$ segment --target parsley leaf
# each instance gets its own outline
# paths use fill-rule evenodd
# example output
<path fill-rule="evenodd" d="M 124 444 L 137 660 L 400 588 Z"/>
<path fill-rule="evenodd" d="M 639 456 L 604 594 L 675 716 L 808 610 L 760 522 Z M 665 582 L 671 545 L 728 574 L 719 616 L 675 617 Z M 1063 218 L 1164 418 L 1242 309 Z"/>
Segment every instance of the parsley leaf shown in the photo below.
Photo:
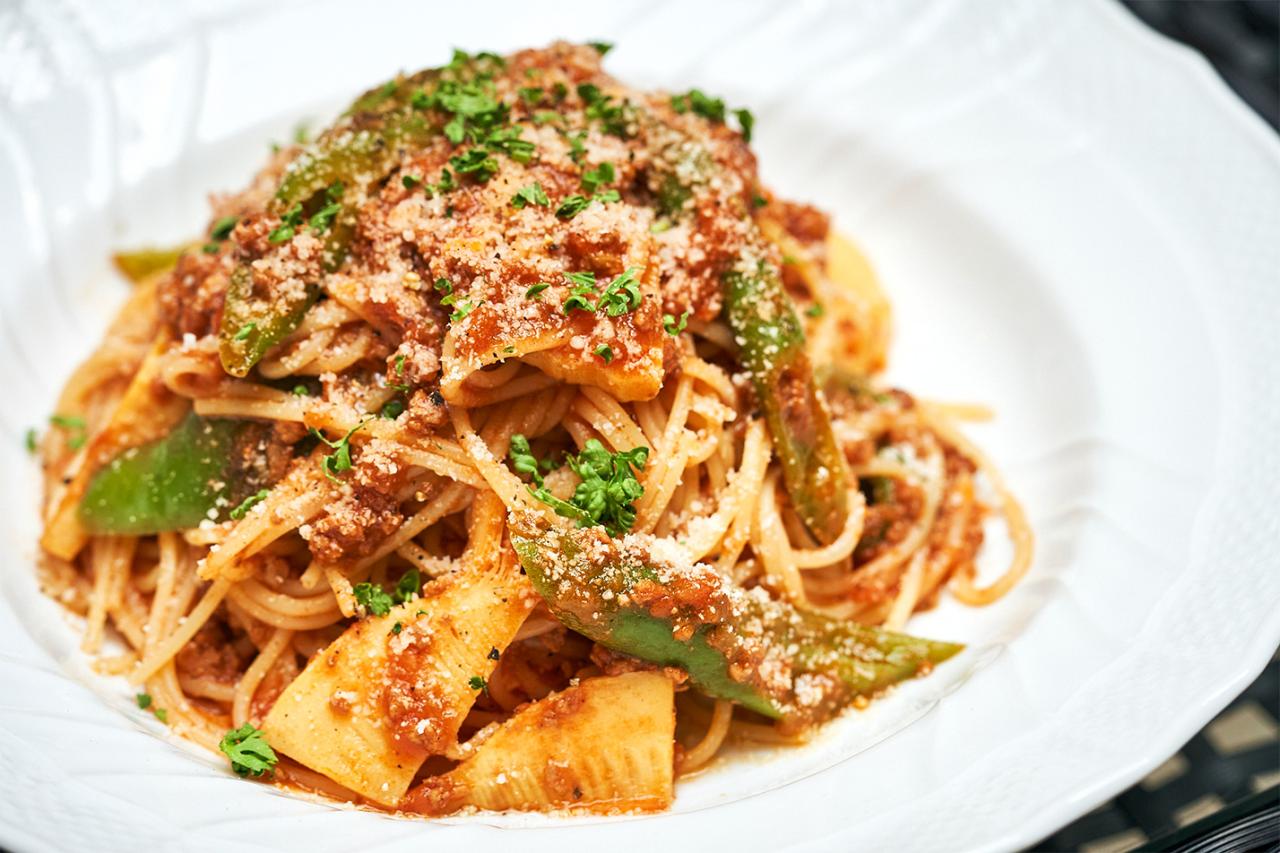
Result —
<path fill-rule="evenodd" d="M 237 729 L 229 730 L 222 739 L 218 748 L 229 757 L 233 771 L 240 776 L 252 775 L 258 777 L 272 770 L 278 762 L 277 756 L 265 739 L 262 732 L 249 722 Z"/>
<path fill-rule="evenodd" d="M 630 530 L 635 520 L 634 502 L 643 495 L 644 489 L 635 476 L 635 472 L 643 470 L 650 449 L 643 446 L 617 453 L 609 453 L 597 439 L 587 441 L 581 453 L 566 459 L 568 465 L 581 479 L 571 499 L 567 502 L 555 497 L 545 486 L 538 460 L 532 455 L 527 439 L 522 435 L 512 435 L 509 454 L 514 468 L 518 473 L 528 474 L 533 482 L 528 487 L 534 497 L 552 507 L 558 515 L 575 520 L 580 527 L 601 525 L 614 537 Z"/>
<path fill-rule="evenodd" d="M 405 406 L 402 401 L 393 399 L 384 404 L 380 411 L 380 416 L 384 419 L 395 420 L 405 410 Z"/>
<path fill-rule="evenodd" d="M 510 203 L 517 208 L 523 208 L 531 204 L 545 207 L 549 206 L 549 200 L 540 182 L 534 182 L 519 189 L 513 196 Z"/>
<path fill-rule="evenodd" d="M 468 684 L 471 689 L 476 690 L 487 690 L 487 685 L 486 681 L 483 677 L 476 675 L 478 676 L 473 676 L 468 679 Z"/>
<path fill-rule="evenodd" d="M 821 318 L 825 313 L 825 306 L 820 302 L 815 302 L 805 309 L 806 316 L 813 318 Z"/>
<path fill-rule="evenodd" d="M 671 100 L 671 106 L 674 111 L 680 114 L 692 112 L 716 123 L 723 123 L 726 115 L 724 100 L 710 96 L 700 90 L 695 88 L 682 95 L 672 95 Z"/>
<path fill-rule="evenodd" d="M 322 467 L 327 478 L 339 483 L 336 474 L 350 470 L 352 463 L 350 455 L 350 438 L 357 431 L 366 425 L 374 416 L 369 416 L 350 429 L 341 439 L 336 442 L 331 441 L 318 430 L 313 427 L 309 430 L 314 436 L 335 451 L 322 457 Z"/>
<path fill-rule="evenodd" d="M 28 428 L 25 434 L 24 442 L 26 450 L 30 454 L 36 454 L 38 447 L 38 435 L 36 429 L 32 428 Z"/>
<path fill-rule="evenodd" d="M 540 282 L 531 286 L 526 290 L 525 297 L 526 299 L 537 300 L 539 299 L 539 294 L 543 291 L 550 287 L 549 283 Z"/>
<path fill-rule="evenodd" d="M 590 203 L 590 199 L 580 194 L 574 194 L 565 198 L 556 210 L 555 214 L 558 218 L 565 219 L 569 219 L 586 209 Z"/>
<path fill-rule="evenodd" d="M 153 712 L 154 716 L 163 724 L 167 724 L 168 714 L 167 709 L 161 708 L 155 708 Z"/>
<path fill-rule="evenodd" d="M 470 149 L 461 155 L 455 155 L 451 157 L 449 162 L 459 174 L 470 174 L 481 183 L 486 182 L 496 174 L 499 168 L 497 161 L 489 153 L 486 148 L 479 147 Z"/>
<path fill-rule="evenodd" d="M 407 190 L 411 190 L 419 186 L 423 183 L 423 179 L 418 176 L 405 174 L 401 180 L 402 186 Z"/>
<path fill-rule="evenodd" d="M 600 56 L 606 55 L 614 46 L 614 44 L 610 42 L 600 41 L 590 41 L 587 44 L 596 50 Z"/>
<path fill-rule="evenodd" d="M 238 221 L 237 217 L 233 216 L 224 216 L 215 221 L 212 227 L 210 234 L 211 239 L 219 241 L 227 239 L 230 235 Z"/>
<path fill-rule="evenodd" d="M 376 616 L 382 616 L 387 614 L 394 603 L 392 597 L 379 585 L 368 582 L 363 582 L 353 586 L 353 594 L 358 605 L 364 608 L 367 613 Z"/>
<path fill-rule="evenodd" d="M 615 169 L 611 162 L 603 162 L 594 169 L 584 172 L 581 179 L 581 185 L 587 193 L 594 194 L 600 187 L 612 183 L 615 179 Z"/>
<path fill-rule="evenodd" d="M 593 352 L 597 355 L 602 358 L 606 365 L 612 362 L 614 355 L 610 346 L 602 344 L 596 347 Z"/>
<path fill-rule="evenodd" d="M 396 603 L 405 603 L 418 597 L 422 584 L 420 572 L 415 568 L 409 568 L 400 578 L 393 596 Z"/>
<path fill-rule="evenodd" d="M 685 310 L 678 320 L 671 314 L 663 314 L 663 326 L 666 333 L 672 336 L 677 336 L 687 328 L 687 322 L 689 315 L 689 311 Z"/>
<path fill-rule="evenodd" d="M 153 700 L 150 694 L 144 693 L 139 693 L 134 697 L 138 708 L 145 710 L 151 706 Z"/>
<path fill-rule="evenodd" d="M 275 244 L 286 242 L 294 237 L 296 228 L 302 224 L 304 216 L 301 203 L 296 203 L 281 217 L 281 224 L 271 231 L 268 236 L 269 243 Z"/>
<path fill-rule="evenodd" d="M 270 493 L 270 489 L 262 489 L 246 498 L 230 512 L 230 519 L 237 520 L 243 519 L 251 508 L 267 498 Z"/>
<path fill-rule="evenodd" d="M 391 631 L 392 635 L 397 635 L 401 633 L 403 629 L 402 623 L 398 621 L 393 624 Z"/>
<path fill-rule="evenodd" d="M 48 419 L 52 425 L 69 433 L 66 443 L 69 449 L 77 450 L 84 446 L 88 437 L 86 420 L 81 416 L 54 414 Z"/>
<path fill-rule="evenodd" d="M 734 114 L 738 120 L 744 142 L 751 142 L 755 119 L 753 114 L 749 109 L 743 108 L 734 110 Z"/>
<path fill-rule="evenodd" d="M 609 284 L 601 295 L 598 305 L 609 317 L 616 317 L 624 313 L 633 311 L 641 304 L 642 296 L 635 275 L 640 271 L 640 267 L 630 267 Z"/>
<path fill-rule="evenodd" d="M 237 331 L 233 337 L 233 340 L 242 341 L 248 338 L 253 332 L 256 327 L 256 323 L 251 322 L 244 325 Z"/>

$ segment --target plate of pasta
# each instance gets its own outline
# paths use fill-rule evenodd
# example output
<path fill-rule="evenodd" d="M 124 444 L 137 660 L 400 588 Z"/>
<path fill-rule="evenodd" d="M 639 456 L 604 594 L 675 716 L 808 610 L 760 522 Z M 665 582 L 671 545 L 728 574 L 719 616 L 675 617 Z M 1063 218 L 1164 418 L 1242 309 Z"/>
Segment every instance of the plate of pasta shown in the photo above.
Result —
<path fill-rule="evenodd" d="M 1202 69 L 1143 34 L 1108 4 L 998 4 L 979 22 L 940 2 L 684 8 L 640 3 L 544 17 L 433 12 L 425 38 L 411 4 L 374 4 L 353 22 L 338 5 L 266 13 L 231 2 L 192 12 L 23 7 L 1 23 L 22 46 L 1 86 L 6 231 L 16 238 L 0 309 L 12 404 L 1 416 L 17 485 L 7 490 L 0 703 L 0 841 L 16 849 L 273 849 L 485 844 L 639 846 L 649 829 L 748 847 L 984 849 L 1027 846 L 1157 764 L 1265 664 L 1280 637 L 1280 583 L 1267 557 L 1268 433 L 1280 420 L 1265 317 L 1277 317 L 1275 245 L 1241 241 L 1280 210 L 1278 147 Z M 285 33 L 298 43 L 333 44 L 345 59 L 299 76 L 298 56 L 269 49 Z M 1145 157 L 1141 134 L 1186 120 L 1213 115 Z M 1187 81 L 1176 115 L 1148 106 L 1173 80 Z M 772 62 L 779 37 L 811 48 Z M 1212 176 L 1182 169 L 1212 155 Z"/>

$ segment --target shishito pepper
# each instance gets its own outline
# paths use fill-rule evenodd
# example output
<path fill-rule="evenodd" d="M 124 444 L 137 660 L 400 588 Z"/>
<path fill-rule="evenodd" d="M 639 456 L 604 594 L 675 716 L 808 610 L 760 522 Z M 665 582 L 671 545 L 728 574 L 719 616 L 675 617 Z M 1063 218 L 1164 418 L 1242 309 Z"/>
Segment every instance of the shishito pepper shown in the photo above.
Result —
<path fill-rule="evenodd" d="M 80 522 L 92 533 L 138 535 L 195 527 L 207 519 L 220 519 L 241 498 L 263 483 L 261 477 L 243 469 L 237 449 L 247 442 L 255 443 L 263 427 L 245 421 L 204 418 L 191 413 L 174 430 L 161 439 L 124 451 L 93 475 L 78 510 Z"/>
<path fill-rule="evenodd" d="M 848 475 L 844 459 L 833 433 L 828 412 L 819 397 L 811 365 L 805 350 L 803 329 L 775 268 L 762 259 L 747 270 L 734 270 L 725 276 L 725 314 L 740 346 L 739 360 L 751 375 L 753 387 L 768 424 L 792 504 L 812 534 L 825 545 L 833 541 L 843 529 L 848 515 Z"/>
<path fill-rule="evenodd" d="M 705 565 L 677 565 L 649 553 L 646 536 L 614 540 L 598 529 L 549 528 L 513 519 L 512 541 L 530 581 L 562 623 L 602 645 L 651 662 L 683 669 L 695 686 L 708 695 L 736 702 L 744 707 L 797 728 L 829 718 L 859 696 L 869 696 L 893 684 L 922 673 L 961 650 L 961 645 L 920 639 L 806 611 L 769 598 L 762 590 L 745 591 Z"/>
<path fill-rule="evenodd" d="M 294 222 L 288 236 L 270 249 L 279 252 L 295 231 L 308 227 L 325 232 L 324 250 L 316 262 L 312 280 L 304 288 L 288 287 L 276 292 L 256 281 L 251 263 L 244 259 L 235 269 L 227 292 L 219 339 L 223 368 L 233 376 L 245 376 L 267 351 L 296 329 L 319 292 L 318 281 L 323 274 L 338 269 L 344 261 L 356 229 L 355 209 L 372 185 L 384 178 L 402 158 L 406 149 L 421 146 L 439 131 L 434 118 L 414 108 L 408 94 L 429 77 L 429 71 L 408 80 L 396 81 L 363 96 L 286 169 L 267 212 Z M 315 217 L 331 206 L 337 206 L 323 229 L 317 229 Z M 383 91 L 387 97 L 373 97 Z"/>

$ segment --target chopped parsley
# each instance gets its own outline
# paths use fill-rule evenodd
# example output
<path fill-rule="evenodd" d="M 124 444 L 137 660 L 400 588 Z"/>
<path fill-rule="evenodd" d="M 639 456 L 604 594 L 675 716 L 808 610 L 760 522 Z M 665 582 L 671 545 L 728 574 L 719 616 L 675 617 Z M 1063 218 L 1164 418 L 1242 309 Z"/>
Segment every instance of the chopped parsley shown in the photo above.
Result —
<path fill-rule="evenodd" d="M 606 55 L 609 51 L 613 49 L 614 44 L 610 42 L 600 41 L 591 41 L 587 44 L 595 49 L 600 56 Z"/>
<path fill-rule="evenodd" d="M 539 299 L 539 295 L 545 290 L 550 287 L 550 283 L 538 283 L 531 286 L 526 290 L 525 297 L 527 299 L 535 300 Z"/>
<path fill-rule="evenodd" d="M 815 318 L 821 318 L 825 313 L 825 306 L 820 302 L 815 302 L 806 308 L 804 312 L 808 317 Z"/>
<path fill-rule="evenodd" d="M 310 391 L 306 384 L 298 383 L 300 384 L 295 385 L 291 392 L 294 396 L 310 396 Z"/>
<path fill-rule="evenodd" d="M 423 183 L 423 179 L 418 176 L 405 174 L 401 179 L 402 186 L 407 190 L 412 190 L 419 186 Z"/>
<path fill-rule="evenodd" d="M 605 364 L 609 364 L 613 359 L 614 355 L 610 346 L 602 344 L 596 347 L 593 352 L 598 356 L 601 357 Z"/>
<path fill-rule="evenodd" d="M 713 97 L 695 88 L 684 94 L 675 95 L 671 96 L 671 107 L 676 113 L 681 114 L 691 112 L 716 123 L 724 123 L 726 111 L 723 99 Z"/>
<path fill-rule="evenodd" d="M 368 582 L 364 582 L 354 586 L 353 593 L 357 603 L 370 615 L 379 616 L 386 615 L 395 604 L 402 604 L 415 599 L 419 596 L 422 582 L 420 572 L 412 567 L 401 576 L 394 591 L 389 594 L 381 585 Z"/>
<path fill-rule="evenodd" d="M 339 482 L 337 474 L 350 470 L 352 466 L 350 454 L 350 439 L 353 434 L 367 424 L 372 416 L 362 420 L 352 428 L 337 442 L 331 441 L 318 430 L 313 427 L 309 431 L 322 442 L 334 451 L 322 457 L 322 468 L 326 476 L 335 482 Z"/>
<path fill-rule="evenodd" d="M 353 586 L 353 594 L 357 604 L 369 614 L 376 616 L 387 615 L 394 603 L 392 597 L 380 585 L 369 582 L 363 582 Z"/>
<path fill-rule="evenodd" d="M 227 755 L 230 760 L 232 769 L 238 775 L 259 777 L 274 769 L 278 761 L 276 754 L 264 738 L 264 733 L 249 722 L 237 729 L 229 730 L 222 739 L 218 748 Z"/>
<path fill-rule="evenodd" d="M 233 337 L 233 340 L 240 341 L 246 340 L 253 332 L 256 328 L 256 323 L 251 322 L 244 325 L 237 331 Z"/>
<path fill-rule="evenodd" d="M 394 420 L 405 410 L 405 406 L 403 402 L 399 400 L 393 399 L 384 404 L 380 411 L 380 415 L 383 419 Z"/>
<path fill-rule="evenodd" d="M 589 120 L 598 120 L 604 133 L 622 138 L 627 138 L 632 115 L 632 111 L 628 103 L 614 103 L 613 97 L 603 94 L 595 84 L 586 83 L 577 85 L 576 91 L 585 104 L 585 117 Z"/>
<path fill-rule="evenodd" d="M 752 197 L 752 206 L 757 209 L 766 206 L 768 203 L 767 199 L 762 195 L 755 193 Z"/>
<path fill-rule="evenodd" d="M 635 275 L 640 271 L 640 267 L 630 267 L 610 283 L 601 295 L 598 305 L 608 316 L 615 317 L 634 310 L 639 307 L 642 297 Z"/>
<path fill-rule="evenodd" d="M 727 111 L 723 99 L 710 96 L 695 87 L 684 94 L 673 95 L 670 102 L 673 110 L 679 114 L 691 112 L 719 125 L 726 122 Z M 753 114 L 749 109 L 742 108 L 731 111 L 738 123 L 743 140 L 749 143 L 752 137 L 755 119 Z"/>
<path fill-rule="evenodd" d="M 549 200 L 540 182 L 534 182 L 519 189 L 513 196 L 511 200 L 511 205 L 519 209 L 531 205 L 546 207 L 550 204 Z"/>
<path fill-rule="evenodd" d="M 601 187 L 611 183 L 615 180 L 615 169 L 611 162 L 602 162 L 599 166 L 583 173 L 581 180 L 582 187 L 589 194 L 593 194 Z"/>
<path fill-rule="evenodd" d="M 210 241 L 201 248 L 207 254 L 215 254 L 219 251 L 221 243 L 228 238 L 238 221 L 236 216 L 224 216 L 215 221 L 210 232 Z"/>
<path fill-rule="evenodd" d="M 152 704 L 153 700 L 150 694 L 146 693 L 139 693 L 134 697 L 138 708 L 144 710 L 148 709 Z"/>
<path fill-rule="evenodd" d="M 481 183 L 486 182 L 496 174 L 499 168 L 497 161 L 489 153 L 486 148 L 476 147 L 469 150 L 462 154 L 452 156 L 449 162 L 459 174 L 469 174 Z"/>
<path fill-rule="evenodd" d="M 83 417 L 72 415 L 53 414 L 49 420 L 52 425 L 68 433 L 66 444 L 69 449 L 77 450 L 84 446 L 87 440 L 87 423 Z"/>
<path fill-rule="evenodd" d="M 569 155 L 572 161 L 576 164 L 580 164 L 586 153 L 585 142 L 587 134 L 586 130 L 575 134 L 566 134 L 566 139 L 568 140 L 570 148 Z"/>
<path fill-rule="evenodd" d="M 471 689 L 479 691 L 487 689 L 487 682 L 482 676 L 473 676 L 468 679 L 468 684 Z"/>
<path fill-rule="evenodd" d="M 565 219 L 569 219 L 586 209 L 590 203 L 590 199 L 580 194 L 575 194 L 567 196 L 557 208 L 555 214 L 558 218 Z"/>
<path fill-rule="evenodd" d="M 579 455 L 566 455 L 566 463 L 581 480 L 569 502 L 559 499 L 546 488 L 540 469 L 548 465 L 532 455 L 528 441 L 522 434 L 512 435 L 509 455 L 515 471 L 529 476 L 532 481 L 528 487 L 534 497 L 550 506 L 558 515 L 575 520 L 579 527 L 602 526 L 612 535 L 617 536 L 630 530 L 635 520 L 634 502 L 643 495 L 644 489 L 635 476 L 635 472 L 643 470 L 650 449 L 643 446 L 612 454 L 596 439 L 588 440 Z"/>
<path fill-rule="evenodd" d="M 228 238 L 233 230 L 239 219 L 234 216 L 224 216 L 215 221 L 211 229 L 210 234 L 211 239 L 220 241 Z"/>
<path fill-rule="evenodd" d="M 545 96 L 545 91 L 543 87 L 522 87 L 518 89 L 518 94 L 521 100 L 528 106 L 535 106 L 539 104 Z"/>
<path fill-rule="evenodd" d="M 393 624 L 391 630 L 391 634 L 396 635 L 400 634 L 403 629 L 402 623 L 398 621 Z"/>
<path fill-rule="evenodd" d="M 405 603 L 418 597 L 422 584 L 420 572 L 415 568 L 409 568 L 400 578 L 393 596 L 397 603 Z"/>
<path fill-rule="evenodd" d="M 167 709 L 161 708 L 155 708 L 153 712 L 154 716 L 163 724 L 167 724 Z"/>
<path fill-rule="evenodd" d="M 262 489 L 246 498 L 230 512 L 230 519 L 237 520 L 243 519 L 251 508 L 267 498 L 270 493 L 270 489 Z"/>
<path fill-rule="evenodd" d="M 38 436 L 36 428 L 27 428 L 24 440 L 26 450 L 30 454 L 36 453 L 38 446 Z"/>
<path fill-rule="evenodd" d="M 301 203 L 296 203 L 282 216 L 280 224 L 268 234 L 269 243 L 276 244 L 285 242 L 293 238 L 296 230 L 303 222 L 304 215 Z"/>
<path fill-rule="evenodd" d="M 689 315 L 689 311 L 685 310 L 678 319 L 674 315 L 668 314 L 663 314 L 663 327 L 667 334 L 673 336 L 677 336 L 686 329 Z"/>

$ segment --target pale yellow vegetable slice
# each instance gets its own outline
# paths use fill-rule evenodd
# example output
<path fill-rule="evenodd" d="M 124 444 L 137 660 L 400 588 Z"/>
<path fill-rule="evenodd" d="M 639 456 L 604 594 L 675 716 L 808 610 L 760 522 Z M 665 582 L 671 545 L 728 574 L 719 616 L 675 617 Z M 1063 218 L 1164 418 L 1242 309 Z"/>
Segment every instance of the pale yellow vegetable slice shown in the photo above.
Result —
<path fill-rule="evenodd" d="M 480 692 L 480 679 L 487 679 L 538 598 L 511 557 L 495 568 L 465 569 L 429 583 L 419 599 L 394 607 L 386 616 L 361 619 L 313 659 L 277 700 L 261 726 L 274 749 L 383 806 L 397 806 L 425 758 L 455 746 L 457 731 Z"/>
<path fill-rule="evenodd" d="M 447 773 L 428 779 L 405 799 L 403 808 L 432 815 L 448 814 L 469 806 L 487 810 L 539 810 L 570 808 L 602 813 L 663 810 L 673 799 L 674 699 L 672 682 L 659 672 L 635 672 L 591 679 L 525 707 L 488 737 L 468 759 Z"/>

